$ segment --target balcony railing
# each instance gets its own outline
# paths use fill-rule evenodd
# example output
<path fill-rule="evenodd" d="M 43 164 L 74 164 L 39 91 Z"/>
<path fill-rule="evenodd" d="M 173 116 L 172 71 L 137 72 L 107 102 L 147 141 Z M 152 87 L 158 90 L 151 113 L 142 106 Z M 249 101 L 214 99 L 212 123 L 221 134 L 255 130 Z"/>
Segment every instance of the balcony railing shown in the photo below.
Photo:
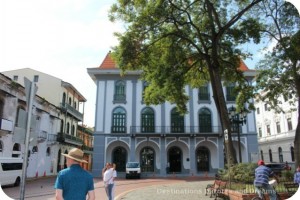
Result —
<path fill-rule="evenodd" d="M 59 133 L 57 139 L 58 142 L 63 142 L 67 143 L 81 146 L 83 144 L 83 140 L 81 138 L 71 135 L 63 133 Z"/>
<path fill-rule="evenodd" d="M 92 152 L 93 151 L 93 147 L 88 147 L 90 146 L 83 145 L 83 147 L 82 148 L 84 152 Z"/>
<path fill-rule="evenodd" d="M 210 99 L 210 93 L 198 93 L 198 100 L 201 101 L 209 101 Z"/>
<path fill-rule="evenodd" d="M 124 94 L 114 94 L 114 101 L 126 101 L 126 95 Z"/>
<path fill-rule="evenodd" d="M 148 133 L 153 133 L 162 134 L 160 133 L 167 134 L 176 133 L 199 134 L 220 134 L 222 131 L 220 126 L 153 126 L 149 127 L 137 126 L 131 126 L 130 131 L 131 134 Z"/>
<path fill-rule="evenodd" d="M 81 113 L 73 107 L 67 103 L 61 103 L 61 108 L 65 110 L 69 113 L 76 117 L 78 120 L 82 121 L 83 119 L 83 114 Z"/>
<path fill-rule="evenodd" d="M 125 126 L 112 126 L 111 129 L 111 133 L 126 133 L 127 129 L 127 127 Z"/>

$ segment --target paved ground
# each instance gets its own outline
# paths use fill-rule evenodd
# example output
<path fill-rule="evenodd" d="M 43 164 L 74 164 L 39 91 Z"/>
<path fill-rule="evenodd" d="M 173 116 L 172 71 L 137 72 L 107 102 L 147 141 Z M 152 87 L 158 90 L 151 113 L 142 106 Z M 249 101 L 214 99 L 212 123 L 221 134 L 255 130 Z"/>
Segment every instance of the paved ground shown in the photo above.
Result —
<path fill-rule="evenodd" d="M 209 196 L 205 196 L 205 186 L 213 181 L 203 180 L 201 181 L 188 181 L 177 183 L 167 183 L 158 185 L 150 186 L 143 188 L 136 189 L 131 191 L 128 191 L 124 194 L 119 195 L 116 199 L 119 200 L 174 200 L 180 200 L 184 199 L 193 200 L 197 200 L 201 199 L 202 200 L 206 200 L 210 199 Z"/>
<path fill-rule="evenodd" d="M 159 178 L 131 179 L 128 180 L 124 179 L 118 179 L 116 182 L 115 200 L 136 200 L 134 199 L 142 200 L 172 200 L 187 199 L 192 200 L 197 199 L 206 200 L 210 199 L 209 196 L 205 196 L 205 189 L 206 185 L 213 182 L 213 179 L 196 177 L 187 177 L 183 178 L 174 177 L 165 179 Z M 55 191 L 53 187 L 55 181 L 55 177 L 48 178 L 44 178 L 28 181 L 25 188 L 25 199 L 32 200 L 55 200 L 54 195 Z M 96 199 L 102 200 L 107 199 L 106 196 L 101 179 L 97 178 L 94 179 L 96 195 Z M 20 199 L 20 194 L 19 187 L 6 187 L 2 189 L 8 196 L 14 199 Z M 5 200 L 7 199 L 0 198 L 1 200 Z"/>

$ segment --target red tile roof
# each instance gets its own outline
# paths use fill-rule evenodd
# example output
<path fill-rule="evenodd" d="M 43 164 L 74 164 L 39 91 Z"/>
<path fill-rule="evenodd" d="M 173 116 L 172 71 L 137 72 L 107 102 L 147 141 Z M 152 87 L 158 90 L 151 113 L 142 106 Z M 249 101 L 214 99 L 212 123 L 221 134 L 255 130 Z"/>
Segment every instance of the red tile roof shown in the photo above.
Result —
<path fill-rule="evenodd" d="M 101 69 L 118 69 L 118 68 L 115 61 L 114 61 L 110 55 L 111 52 L 109 51 L 102 63 L 99 67 Z M 245 71 L 249 71 L 249 69 L 245 63 L 241 60 L 239 69 L 244 72 Z"/>
<path fill-rule="evenodd" d="M 106 56 L 102 63 L 99 67 L 101 69 L 118 69 L 115 62 L 110 55 L 111 52 L 109 50 L 109 52 Z"/>
<path fill-rule="evenodd" d="M 240 60 L 240 64 L 239 69 L 242 71 L 249 71 L 249 69 L 245 63 L 244 64 L 243 60 Z"/>

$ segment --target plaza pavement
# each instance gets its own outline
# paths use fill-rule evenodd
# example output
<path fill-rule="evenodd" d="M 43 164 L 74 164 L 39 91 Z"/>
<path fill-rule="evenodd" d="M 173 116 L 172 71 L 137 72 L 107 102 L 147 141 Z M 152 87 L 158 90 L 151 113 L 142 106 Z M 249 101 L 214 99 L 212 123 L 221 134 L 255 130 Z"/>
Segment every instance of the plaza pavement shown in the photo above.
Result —
<path fill-rule="evenodd" d="M 213 199 L 205 195 L 205 186 L 213 182 L 213 178 L 205 177 L 173 177 L 163 178 L 147 177 L 149 178 L 133 179 L 120 179 L 116 180 L 115 200 L 120 200 L 176 200 L 187 199 L 191 200 L 198 199 L 204 200 Z M 25 193 L 25 200 L 55 200 L 54 196 L 55 192 L 54 188 L 53 188 L 56 177 L 49 177 L 45 178 L 40 178 L 26 182 Z M 96 200 L 105 200 L 107 199 L 101 178 L 95 178 L 94 181 L 95 186 Z M 2 189 L 8 196 L 14 199 L 19 199 L 20 196 L 19 187 L 6 187 Z"/>

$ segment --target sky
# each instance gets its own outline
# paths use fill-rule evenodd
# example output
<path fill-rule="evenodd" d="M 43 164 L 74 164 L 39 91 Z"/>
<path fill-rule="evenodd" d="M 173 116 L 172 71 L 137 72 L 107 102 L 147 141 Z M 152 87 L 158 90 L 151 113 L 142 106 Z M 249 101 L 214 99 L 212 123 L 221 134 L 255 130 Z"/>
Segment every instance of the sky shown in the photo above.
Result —
<path fill-rule="evenodd" d="M 93 127 L 95 116 L 96 86 L 87 73 L 87 68 L 99 67 L 111 47 L 115 46 L 119 43 L 112 33 L 124 30 L 121 23 L 113 23 L 108 20 L 108 11 L 110 7 L 116 0 L 28 0 L 24 1 L 20 0 L 1 0 L 0 5 L 0 72 L 5 71 L 23 68 L 31 68 L 56 77 L 61 79 L 66 82 L 70 83 L 88 100 L 85 104 L 84 116 L 84 124 Z M 257 52 L 252 60 L 245 60 L 246 65 L 250 68 L 255 68 L 255 61 L 261 58 L 261 54 Z M 299 11 L 300 3 L 296 6 Z M 293 3 L 298 0 L 289 0 Z"/>

